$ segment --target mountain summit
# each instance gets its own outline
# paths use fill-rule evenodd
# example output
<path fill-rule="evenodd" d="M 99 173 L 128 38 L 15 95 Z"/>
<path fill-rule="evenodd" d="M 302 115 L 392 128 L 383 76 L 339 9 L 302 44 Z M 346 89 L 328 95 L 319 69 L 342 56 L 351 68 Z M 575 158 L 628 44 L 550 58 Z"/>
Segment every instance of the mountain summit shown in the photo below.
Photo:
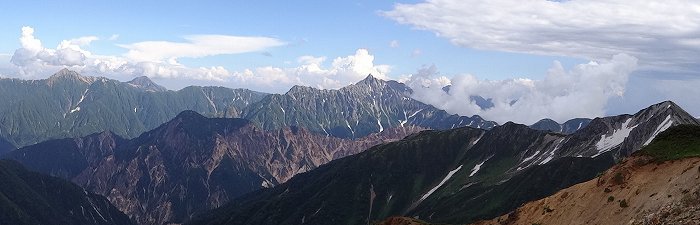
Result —
<path fill-rule="evenodd" d="M 152 81 L 149 77 L 145 76 L 139 76 L 130 81 L 126 82 L 128 84 L 132 86 L 146 91 L 155 92 L 167 91 L 167 88 L 164 87 L 159 85 Z"/>

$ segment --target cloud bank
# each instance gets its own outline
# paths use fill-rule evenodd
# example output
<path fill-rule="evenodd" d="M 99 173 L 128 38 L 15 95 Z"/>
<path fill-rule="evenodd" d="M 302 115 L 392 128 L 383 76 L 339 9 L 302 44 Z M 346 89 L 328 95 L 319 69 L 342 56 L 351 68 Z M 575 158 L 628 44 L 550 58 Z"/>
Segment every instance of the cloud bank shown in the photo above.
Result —
<path fill-rule="evenodd" d="M 273 88 L 281 84 L 286 86 L 295 84 L 309 86 L 324 89 L 336 89 L 358 81 L 370 74 L 381 79 L 389 79 L 388 74 L 391 68 L 389 65 L 378 65 L 374 63 L 374 56 L 370 54 L 367 49 L 358 49 L 355 54 L 344 57 L 338 57 L 332 60 L 329 65 L 325 65 L 326 57 L 302 56 L 297 59 L 299 66 L 286 68 L 272 67 L 263 67 L 252 69 L 248 69 L 241 72 L 235 72 L 233 76 L 235 80 L 254 86 L 262 87 L 264 89 Z"/>
<path fill-rule="evenodd" d="M 305 85 L 324 89 L 339 88 L 358 81 L 371 74 L 379 78 L 388 79 L 387 75 L 391 68 L 387 65 L 376 65 L 372 54 L 366 49 L 359 49 L 352 55 L 337 57 L 330 61 L 324 56 L 302 56 L 297 59 L 297 65 L 288 67 L 274 67 L 270 66 L 247 69 L 240 71 L 230 71 L 222 66 L 200 67 L 188 67 L 177 62 L 178 58 L 192 58 L 259 51 L 286 44 L 278 39 L 263 37 L 246 37 L 215 35 L 194 35 L 185 37 L 186 42 L 149 41 L 123 45 L 129 51 L 121 56 L 98 55 L 84 49 L 100 38 L 93 36 L 82 37 L 61 41 L 57 48 L 46 48 L 34 34 L 34 28 L 23 26 L 20 38 L 21 47 L 15 51 L 10 60 L 11 64 L 2 66 L 16 72 L 20 77 L 34 79 L 51 74 L 65 67 L 75 70 L 87 75 L 105 76 L 120 79 L 129 79 L 136 76 L 148 76 L 154 78 L 160 78 L 208 81 L 273 92 L 283 92 L 293 85 Z M 114 35 L 107 40 L 119 38 Z M 6 72 L 3 76 L 11 75 Z"/>
<path fill-rule="evenodd" d="M 236 54 L 259 51 L 270 48 L 285 45 L 286 43 L 274 38 L 264 37 L 247 37 L 220 35 L 193 35 L 184 37 L 188 42 L 149 41 L 123 45 L 118 45 L 129 50 L 125 56 L 135 61 L 150 61 L 154 62 L 173 61 L 178 58 L 186 57 L 191 58 L 198 58 L 207 56 L 231 54 Z"/>
<path fill-rule="evenodd" d="M 403 79 L 414 91 L 413 97 L 419 100 L 452 113 L 463 115 L 479 115 L 489 120 L 494 120 L 500 123 L 511 121 L 527 124 L 531 124 L 543 118 L 549 118 L 562 122 L 572 118 L 605 116 L 607 102 L 612 98 L 623 96 L 629 75 L 637 68 L 637 58 L 624 54 L 619 54 L 604 62 L 592 62 L 575 66 L 570 70 L 566 70 L 557 61 L 542 80 L 535 80 L 524 78 L 501 80 L 483 80 L 471 75 L 459 75 L 449 79 L 438 74 L 434 66 L 421 69 L 415 74 Z M 494 107 L 486 109 L 481 109 L 476 102 L 470 100 L 470 96 L 480 96 L 493 102 Z M 444 85 L 451 85 L 448 93 L 443 90 Z"/>
<path fill-rule="evenodd" d="M 222 66 L 202 67 L 188 67 L 177 62 L 178 58 L 186 57 L 194 58 L 217 55 L 236 54 L 259 51 L 286 44 L 278 39 L 263 37 L 247 37 L 216 35 L 195 35 L 184 37 L 189 41 L 184 43 L 157 41 L 139 42 L 120 46 L 129 50 L 122 56 L 109 56 L 93 54 L 83 48 L 100 39 L 94 36 L 81 37 L 62 41 L 56 48 L 48 48 L 43 45 L 40 39 L 34 36 L 34 28 L 28 27 L 23 27 L 19 40 L 22 46 L 15 51 L 11 58 L 12 70 L 16 70 L 19 76 L 25 78 L 39 78 L 47 74 L 51 74 L 65 67 L 87 74 L 114 77 L 123 77 L 146 76 L 158 78 L 180 78 L 197 80 L 224 81 L 234 75 Z M 119 35 L 114 35 L 107 40 L 117 39 Z"/>
<path fill-rule="evenodd" d="M 396 4 L 393 9 L 381 14 L 401 24 L 409 25 L 417 29 L 431 31 L 459 46 L 489 50 L 575 57 L 591 60 L 604 59 L 620 53 L 624 53 L 640 59 L 640 69 L 678 74 L 691 74 L 697 76 L 700 63 L 697 58 L 700 53 L 700 1 L 668 0 L 631 1 L 623 0 L 601 0 L 597 1 L 579 0 L 558 1 L 538 0 L 504 0 L 490 1 L 468 0 L 428 0 L 422 3 L 408 4 Z"/>

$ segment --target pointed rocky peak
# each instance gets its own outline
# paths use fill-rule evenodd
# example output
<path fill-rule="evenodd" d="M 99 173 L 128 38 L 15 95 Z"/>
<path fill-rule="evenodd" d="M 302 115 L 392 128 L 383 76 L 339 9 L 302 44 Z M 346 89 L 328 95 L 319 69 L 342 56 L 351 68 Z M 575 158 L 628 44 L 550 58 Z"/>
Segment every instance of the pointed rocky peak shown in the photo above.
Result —
<path fill-rule="evenodd" d="M 66 80 L 79 81 L 87 83 L 91 83 L 95 81 L 95 77 L 89 77 L 83 76 L 76 72 L 65 68 L 50 76 L 47 80 L 51 83 L 61 80 Z"/>
<path fill-rule="evenodd" d="M 698 121 L 692 116 L 675 103 L 671 101 L 664 101 L 659 103 L 652 105 L 636 113 L 634 116 L 638 121 L 647 121 L 653 118 L 657 118 L 658 117 L 663 119 L 667 118 L 682 124 L 698 124 Z"/>
<path fill-rule="evenodd" d="M 355 84 L 358 85 L 370 85 L 374 86 L 383 85 L 385 84 L 385 81 L 377 78 L 375 77 L 371 74 L 370 73 L 367 77 L 360 81 Z"/>
<path fill-rule="evenodd" d="M 167 88 L 164 87 L 159 85 L 152 81 L 149 77 L 145 76 L 139 76 L 130 81 L 125 83 L 127 83 L 133 87 L 146 91 L 152 92 L 156 92 L 167 91 Z"/>

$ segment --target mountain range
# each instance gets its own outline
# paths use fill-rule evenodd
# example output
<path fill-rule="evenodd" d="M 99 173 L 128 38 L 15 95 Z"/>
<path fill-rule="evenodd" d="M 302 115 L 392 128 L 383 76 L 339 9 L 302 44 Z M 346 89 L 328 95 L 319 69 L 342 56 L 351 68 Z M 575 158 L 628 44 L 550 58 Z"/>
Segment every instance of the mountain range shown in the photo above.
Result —
<path fill-rule="evenodd" d="M 0 79 L 0 117 L 0 137 L 5 139 L 14 146 L 21 147 L 47 140 L 68 137 L 79 137 L 98 132 L 110 131 L 125 137 L 135 137 L 171 119 L 183 110 L 194 110 L 210 117 L 237 117 L 244 107 L 263 98 L 266 94 L 243 89 L 232 89 L 220 87 L 201 87 L 191 86 L 178 91 L 162 91 L 144 77 L 128 82 L 121 82 L 100 77 L 86 77 L 65 68 L 45 80 Z"/>
<path fill-rule="evenodd" d="M 357 153 L 374 145 L 402 138 L 423 128 L 411 126 L 388 128 L 382 132 L 351 140 L 320 135 L 299 127 L 287 127 L 276 130 L 265 130 L 244 119 L 207 118 L 193 111 L 184 111 L 170 121 L 133 139 L 125 139 L 111 132 L 96 133 L 85 137 L 52 140 L 21 148 L 2 156 L 6 158 L 16 160 L 33 170 L 70 180 L 86 189 L 105 196 L 121 210 L 141 224 L 181 223 L 195 214 L 220 206 L 232 199 L 259 189 L 273 187 L 286 181 L 296 174 L 311 170 L 334 159 Z"/>
<path fill-rule="evenodd" d="M 391 128 L 411 125 L 434 129 L 446 129 L 463 126 L 469 126 L 487 129 L 496 126 L 495 122 L 487 121 L 478 116 L 469 117 L 454 115 L 410 98 L 411 89 L 398 82 L 380 80 L 370 76 L 360 82 L 338 90 L 322 90 L 308 87 L 296 86 L 284 94 L 268 94 L 242 89 L 232 89 L 221 87 L 206 87 L 190 86 L 177 91 L 169 91 L 154 83 L 146 77 L 139 77 L 126 83 L 101 77 L 89 77 L 64 69 L 44 80 L 0 79 L 0 115 L 0 136 L 15 147 L 21 147 L 52 139 L 71 137 L 80 137 L 99 132 L 110 131 L 126 138 L 133 138 L 164 123 L 183 111 L 192 110 L 208 117 L 246 118 L 267 131 L 292 126 L 303 127 L 312 132 L 342 138 L 359 138 Z"/>
<path fill-rule="evenodd" d="M 364 224 L 396 215 L 402 215 L 438 223 L 465 223 L 494 217 L 513 210 L 521 204 L 547 196 L 572 185 L 589 180 L 612 166 L 618 161 L 647 145 L 660 133 L 669 128 L 681 124 L 700 125 L 696 120 L 672 102 L 663 102 L 644 109 L 633 115 L 624 115 L 592 119 L 589 125 L 570 135 L 532 129 L 523 125 L 508 123 L 486 130 L 465 127 L 444 131 L 425 131 L 396 142 L 376 146 L 364 152 L 333 161 L 309 172 L 297 175 L 285 183 L 269 189 L 263 189 L 234 200 L 227 205 L 197 218 L 190 224 Z"/>
<path fill-rule="evenodd" d="M 475 115 L 470 117 L 451 114 L 410 98 L 413 91 L 402 83 L 377 79 L 370 75 L 360 82 L 333 91 L 295 85 L 285 94 L 268 94 L 242 89 L 191 86 L 178 91 L 170 91 L 143 76 L 124 82 L 98 77 L 86 77 L 69 70 L 63 70 L 44 80 L 0 79 L 0 113 L 0 158 L 16 160 L 33 173 L 10 161 L 0 161 L 10 172 L 3 174 L 46 174 L 59 190 L 70 189 L 84 194 L 69 194 L 73 205 L 62 205 L 39 212 L 35 205 L 22 206 L 21 199 L 48 199 L 44 205 L 56 205 L 55 196 L 43 186 L 27 195 L 16 187 L 37 185 L 35 180 L 14 181 L 0 187 L 18 197 L 4 202 L 5 208 L 24 213 L 0 218 L 0 222 L 17 221 L 21 224 L 51 224 L 55 222 L 41 222 L 49 215 L 68 212 L 58 223 L 93 224 L 180 224 L 356 224 L 426 221 L 434 223 L 463 224 L 504 215 L 531 201 L 540 199 L 594 178 L 641 149 L 657 146 L 655 138 L 680 125 L 698 126 L 699 122 L 673 102 L 661 102 L 635 113 L 591 119 L 579 118 L 560 123 L 547 118 L 528 126 L 509 122 L 500 125 Z M 477 102 L 484 110 L 489 108 L 490 99 L 473 96 L 464 100 Z M 382 220 L 393 216 L 405 216 L 413 219 Z M 84 214 L 75 214 L 75 207 L 83 207 Z M 99 204 L 85 212 L 86 203 Z M 37 221 L 30 220 L 35 212 Z"/>

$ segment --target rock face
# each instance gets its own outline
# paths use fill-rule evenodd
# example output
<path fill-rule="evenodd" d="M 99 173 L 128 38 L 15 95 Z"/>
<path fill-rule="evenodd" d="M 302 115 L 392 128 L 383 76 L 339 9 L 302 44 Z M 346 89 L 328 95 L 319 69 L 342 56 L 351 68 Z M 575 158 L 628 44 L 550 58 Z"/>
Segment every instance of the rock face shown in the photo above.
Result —
<path fill-rule="evenodd" d="M 240 111 L 249 104 L 260 100 L 265 94 L 243 89 L 231 89 L 219 87 L 201 87 L 191 86 L 178 91 L 162 91 L 160 87 L 145 78 L 139 78 L 126 83 L 104 78 L 82 76 L 77 73 L 64 69 L 47 79 L 37 80 L 0 79 L 0 136 L 15 146 L 20 147 L 51 139 L 70 137 L 79 137 L 108 130 L 125 137 L 135 137 L 171 119 L 183 110 L 193 110 L 210 117 L 240 117 Z"/>
<path fill-rule="evenodd" d="M 321 90 L 309 87 L 295 86 L 283 95 L 276 94 L 268 95 L 262 100 L 252 104 L 242 112 L 243 117 L 255 122 L 265 129 L 277 129 L 288 126 L 296 126 L 303 127 L 313 132 L 344 138 L 355 138 L 382 131 L 390 128 L 407 126 L 411 125 L 435 129 L 447 129 L 465 126 L 488 129 L 496 125 L 496 123 L 484 120 L 478 116 L 469 117 L 453 115 L 410 98 L 411 89 L 402 84 L 395 81 L 383 81 L 370 76 L 357 83 L 337 90 Z"/>
<path fill-rule="evenodd" d="M 466 223 L 503 214 L 526 202 L 548 196 L 563 188 L 594 178 L 597 174 L 613 166 L 615 162 L 646 145 L 663 130 L 681 124 L 697 125 L 697 121 L 671 102 L 662 102 L 634 114 L 593 119 L 586 127 L 570 135 L 531 129 L 523 125 L 508 123 L 487 130 L 463 128 L 440 132 L 436 131 L 422 132 L 397 142 L 376 146 L 362 153 L 334 161 L 309 172 L 296 176 L 284 184 L 236 199 L 230 204 L 192 221 L 193 224 L 358 224 L 381 220 L 390 216 L 402 215 L 438 223 Z"/>
<path fill-rule="evenodd" d="M 21 148 L 4 156 L 21 162 L 31 169 L 69 179 L 90 191 L 106 196 L 113 204 L 141 224 L 180 223 L 190 218 L 193 214 L 220 206 L 232 199 L 259 189 L 277 186 L 297 174 L 311 170 L 334 159 L 357 153 L 374 145 L 401 138 L 422 128 L 409 126 L 389 130 L 354 140 L 344 139 L 318 135 L 298 127 L 291 127 L 270 131 L 260 129 L 248 120 L 240 119 L 206 118 L 192 111 L 184 111 L 172 120 L 134 139 L 126 140 L 110 132 L 99 133 L 82 138 L 55 140 Z"/>
<path fill-rule="evenodd" d="M 76 185 L 61 179 L 29 171 L 16 162 L 5 160 L 0 160 L 0 179 L 2 183 L 0 187 L 0 218 L 0 224 L 27 225 L 41 224 L 46 225 L 74 224 L 95 225 L 127 225 L 134 224 L 128 217 L 116 208 L 104 197 L 85 191 Z"/>

